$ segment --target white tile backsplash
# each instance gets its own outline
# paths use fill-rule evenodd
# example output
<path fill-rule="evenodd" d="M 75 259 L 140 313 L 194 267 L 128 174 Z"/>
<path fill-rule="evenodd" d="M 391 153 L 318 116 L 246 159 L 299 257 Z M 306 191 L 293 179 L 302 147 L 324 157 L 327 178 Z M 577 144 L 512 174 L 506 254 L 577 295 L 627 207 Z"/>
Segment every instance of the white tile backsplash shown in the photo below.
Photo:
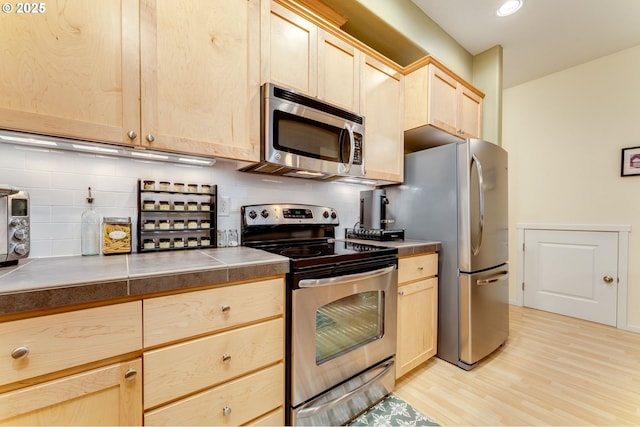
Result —
<path fill-rule="evenodd" d="M 228 196 L 230 200 L 230 216 L 218 216 L 218 229 L 240 229 L 240 206 L 263 203 L 305 203 L 330 206 L 338 211 L 341 224 L 337 231 L 338 236 L 344 236 L 344 228 L 350 228 L 358 221 L 359 209 L 359 192 L 373 187 L 333 182 L 326 183 L 301 179 L 244 173 L 236 171 L 236 162 L 219 160 L 213 167 L 204 167 L 116 158 L 78 153 L 32 149 L 0 143 L 0 183 L 18 186 L 29 192 L 32 224 L 31 233 L 31 257 L 37 258 L 80 254 L 80 215 L 87 207 L 87 187 L 91 186 L 94 199 L 94 209 L 102 216 L 131 216 L 135 231 L 137 226 L 137 179 L 165 180 L 175 182 L 217 184 L 219 196 Z"/>

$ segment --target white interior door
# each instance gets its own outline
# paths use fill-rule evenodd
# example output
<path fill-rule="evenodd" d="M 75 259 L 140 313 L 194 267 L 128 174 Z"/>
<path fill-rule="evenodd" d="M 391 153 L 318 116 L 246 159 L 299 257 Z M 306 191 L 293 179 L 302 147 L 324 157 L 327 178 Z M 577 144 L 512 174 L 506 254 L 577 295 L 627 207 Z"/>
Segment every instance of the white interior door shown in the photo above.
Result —
<path fill-rule="evenodd" d="M 569 231 L 563 230 L 526 230 L 524 238 L 524 271 L 523 302 L 525 306 L 615 326 L 616 322 L 618 281 L 618 232 Z"/>

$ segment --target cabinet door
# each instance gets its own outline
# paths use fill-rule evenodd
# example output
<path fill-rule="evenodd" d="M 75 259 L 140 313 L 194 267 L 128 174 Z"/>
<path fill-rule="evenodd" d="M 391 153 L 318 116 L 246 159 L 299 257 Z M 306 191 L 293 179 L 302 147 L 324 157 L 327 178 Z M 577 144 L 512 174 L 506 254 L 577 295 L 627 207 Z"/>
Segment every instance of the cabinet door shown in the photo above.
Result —
<path fill-rule="evenodd" d="M 396 378 L 400 377 L 426 360 L 435 355 L 437 348 L 437 278 L 431 278 L 398 287 L 398 306 L 397 363 Z"/>
<path fill-rule="evenodd" d="M 359 88 L 361 53 L 355 47 L 323 30 L 319 29 L 318 34 L 319 41 L 318 48 L 318 97 L 328 102 L 353 112 L 359 112 L 360 105 Z"/>
<path fill-rule="evenodd" d="M 71 0 L 64 2 L 47 2 L 39 3 L 45 9 L 40 13 L 18 14 L 20 13 L 0 14 L 0 35 L 2 42 L 0 53 L 0 128 L 81 139 L 118 143 L 130 143 L 126 132 L 139 129 L 139 51 L 138 2 L 131 0 L 102 0 L 97 2 L 81 0 Z"/>
<path fill-rule="evenodd" d="M 458 125 L 461 137 L 466 138 L 481 138 L 482 134 L 482 98 L 472 91 L 464 86 L 460 85 Z"/>
<path fill-rule="evenodd" d="M 428 98 L 428 122 L 438 128 L 451 134 L 456 135 L 458 130 L 457 124 L 458 106 L 458 93 L 457 88 L 458 84 L 456 80 L 432 64 L 428 66 L 429 70 Z"/>
<path fill-rule="evenodd" d="M 221 0 L 186 0 L 182 1 L 142 0 L 141 15 L 141 69 L 142 129 L 141 144 L 157 149 L 252 161 L 259 161 L 259 50 L 260 0 L 235 1 Z"/>
<path fill-rule="evenodd" d="M 366 132 L 364 145 L 365 149 L 364 161 L 367 178 L 378 179 L 393 182 L 403 182 L 403 157 L 404 151 L 403 128 L 404 107 L 403 92 L 403 81 L 401 75 L 385 65 L 371 57 L 367 57 L 364 64 L 361 79 Z"/>
<path fill-rule="evenodd" d="M 141 358 L 128 362 L 120 363 L 100 368 L 6 393 L 0 395 L 0 423 L 4 425 L 120 425 L 125 426 L 142 425 L 142 367 Z"/>
<path fill-rule="evenodd" d="M 294 90 L 300 91 L 311 96 L 317 96 L 317 62 L 318 30 L 315 25 L 278 4 L 272 3 L 270 10 L 263 12 L 262 33 L 262 56 L 261 60 L 263 72 L 262 78 L 263 82 L 272 82 Z"/>

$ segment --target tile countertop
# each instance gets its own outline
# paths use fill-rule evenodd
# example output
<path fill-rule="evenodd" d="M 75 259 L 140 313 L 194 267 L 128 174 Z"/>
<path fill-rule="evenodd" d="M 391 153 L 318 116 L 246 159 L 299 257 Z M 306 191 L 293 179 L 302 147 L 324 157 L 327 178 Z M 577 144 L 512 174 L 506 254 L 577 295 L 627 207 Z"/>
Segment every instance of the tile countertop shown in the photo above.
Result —
<path fill-rule="evenodd" d="M 403 240 L 398 240 L 382 241 L 350 238 L 348 239 L 336 239 L 337 241 L 346 240 L 353 242 L 378 246 L 394 247 L 398 249 L 398 256 L 401 257 L 422 254 L 420 253 L 439 252 L 441 249 L 441 242 L 433 241 Z"/>
<path fill-rule="evenodd" d="M 0 268 L 0 316 L 129 297 L 138 297 L 155 293 L 186 289 L 207 284 L 216 284 L 284 274 L 289 271 L 288 258 L 255 249 L 240 246 L 235 248 L 208 249 L 90 257 L 77 256 L 27 259 L 21 260 L 17 266 Z M 369 240 L 348 239 L 360 243 L 396 247 L 400 256 L 407 256 L 440 250 L 440 243 L 410 240 L 381 242 Z"/>
<path fill-rule="evenodd" d="M 285 274 L 290 270 L 288 258 L 258 250 L 240 246 L 235 248 L 208 249 L 90 257 L 77 256 L 27 259 L 21 260 L 17 266 L 0 268 L 0 316 L 77 304 L 88 303 L 176 290 L 197 286 Z"/>

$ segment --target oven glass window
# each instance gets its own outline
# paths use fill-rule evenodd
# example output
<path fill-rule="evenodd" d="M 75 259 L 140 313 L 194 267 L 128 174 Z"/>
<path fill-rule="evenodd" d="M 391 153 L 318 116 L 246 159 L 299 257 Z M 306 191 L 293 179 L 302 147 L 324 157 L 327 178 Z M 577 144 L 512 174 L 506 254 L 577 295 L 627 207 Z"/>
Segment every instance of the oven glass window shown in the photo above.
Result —
<path fill-rule="evenodd" d="M 330 303 L 319 308 L 316 312 L 316 364 L 318 365 L 378 339 L 384 335 L 384 291 L 369 291 L 352 295 Z"/>

